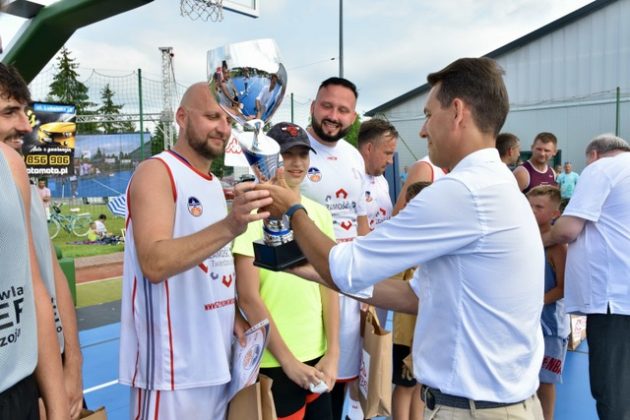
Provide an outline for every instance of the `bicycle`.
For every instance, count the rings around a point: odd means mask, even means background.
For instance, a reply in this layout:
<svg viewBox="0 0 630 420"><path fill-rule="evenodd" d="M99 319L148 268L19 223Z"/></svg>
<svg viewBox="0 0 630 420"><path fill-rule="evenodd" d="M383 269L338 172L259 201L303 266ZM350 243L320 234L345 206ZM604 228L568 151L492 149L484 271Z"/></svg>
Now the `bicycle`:
<svg viewBox="0 0 630 420"><path fill-rule="evenodd" d="M63 215L60 208L63 204L59 204L53 204L51 207L52 211L48 223L48 229L50 238L53 239L57 236L62 228L68 232L80 237L87 236L92 218L89 212L77 214ZM78 212L80 209L71 209L70 212Z"/></svg>

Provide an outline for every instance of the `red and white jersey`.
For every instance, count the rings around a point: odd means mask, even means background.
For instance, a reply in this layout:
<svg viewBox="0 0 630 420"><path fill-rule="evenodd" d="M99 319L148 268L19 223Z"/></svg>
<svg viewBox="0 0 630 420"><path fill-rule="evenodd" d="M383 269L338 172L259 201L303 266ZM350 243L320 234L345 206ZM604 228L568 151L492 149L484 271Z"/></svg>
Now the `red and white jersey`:
<svg viewBox="0 0 630 420"><path fill-rule="evenodd" d="M391 218L393 210L393 205L389 193L389 186L386 178L382 175L376 177L371 175L366 175L363 188L364 190L364 198L361 205L364 206L370 230L374 230L377 225Z"/></svg>
<svg viewBox="0 0 630 420"><path fill-rule="evenodd" d="M302 183L301 188L302 194L326 207L331 212L333 219L335 236L338 242L352 241L357 235L357 207L363 196L363 180L365 176L364 161L357 149L341 138L334 147L324 146L312 137L309 132L309 139L312 147L317 153L310 152L310 166L307 172L307 176Z"/></svg>
<svg viewBox="0 0 630 420"><path fill-rule="evenodd" d="M133 214L129 214L129 197L128 193L127 240L125 246L121 319L121 333L119 379L121 383L134 387L155 390L171 390L210 386L227 383L231 378L229 365L235 306L235 272L229 244L193 268L155 284L144 278L136 255L133 227ZM164 152L154 157L164 163L170 177L175 203L173 238L191 235L224 218L228 212L220 181L211 175L200 173L174 152Z"/></svg>

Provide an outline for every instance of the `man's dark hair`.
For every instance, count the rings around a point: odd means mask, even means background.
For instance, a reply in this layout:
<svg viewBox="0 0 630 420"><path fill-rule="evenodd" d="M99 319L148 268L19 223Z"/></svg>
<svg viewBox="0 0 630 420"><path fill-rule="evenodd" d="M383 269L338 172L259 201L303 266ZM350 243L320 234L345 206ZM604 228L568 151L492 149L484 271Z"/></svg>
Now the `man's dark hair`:
<svg viewBox="0 0 630 420"><path fill-rule="evenodd" d="M505 132L499 134L496 139L496 147L499 153L500 157L505 157L512 148L517 146L520 140L517 136L511 133Z"/></svg>
<svg viewBox="0 0 630 420"><path fill-rule="evenodd" d="M449 107L454 99L459 98L471 107L473 119L479 129L484 133L489 133L496 137L504 123L509 109L509 101L507 91L502 76L505 72L495 61L489 58L461 58L439 71L428 75L427 79L430 85L434 86L439 83L440 88L437 94L437 98L442 107Z"/></svg>
<svg viewBox="0 0 630 420"><path fill-rule="evenodd" d="M107 218L108 217L104 214L100 214L98 217L99 220L106 220Z"/></svg>
<svg viewBox="0 0 630 420"><path fill-rule="evenodd" d="M557 138L553 133L547 132L540 132L542 133L538 133L534 139L534 144L536 141L540 141L545 144L550 143L551 143L557 146Z"/></svg>
<svg viewBox="0 0 630 420"><path fill-rule="evenodd" d="M377 118L373 118L373 119L362 122L359 129L358 138L358 146L360 147L367 143L375 143L381 136L385 136L394 138L398 138L398 133L395 127L389 122L383 119Z"/></svg>
<svg viewBox="0 0 630 420"><path fill-rule="evenodd" d="M0 64L0 96L4 99L14 99L22 103L29 103L31 100L30 92L26 83L15 67L1 63Z"/></svg>
<svg viewBox="0 0 630 420"><path fill-rule="evenodd" d="M348 80L344 78L336 77L330 77L322 82L318 88L318 92L323 88L327 87L331 85L341 86L346 88L352 91L356 99L358 99L358 92L355 84Z"/></svg>

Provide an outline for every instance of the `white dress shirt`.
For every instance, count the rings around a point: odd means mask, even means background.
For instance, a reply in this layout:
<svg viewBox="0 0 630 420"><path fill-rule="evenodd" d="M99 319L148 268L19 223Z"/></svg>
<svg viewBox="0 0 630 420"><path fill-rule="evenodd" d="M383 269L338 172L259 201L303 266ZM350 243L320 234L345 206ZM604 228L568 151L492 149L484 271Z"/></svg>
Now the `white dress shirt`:
<svg viewBox="0 0 630 420"><path fill-rule="evenodd" d="M415 327L413 349L414 373L419 382L447 393L472 399L499 402L517 402L528 398L538 389L538 377L543 355L543 340L540 323L544 285L544 252L538 227L526 198L519 190L514 176L500 160L495 148L475 152L462 159L451 172L425 189L409 203L401 213L382 224L369 235L334 247L329 254L330 269L335 282L341 290L358 291L413 266L421 265L410 284L420 299L418 322Z"/></svg>
<svg viewBox="0 0 630 420"><path fill-rule="evenodd" d="M630 315L630 151L611 157L601 158L585 168L563 215L572 216L586 220L584 228L575 241L569 244L565 276L565 303L567 312L578 312L586 314L606 314L608 306L613 314Z"/></svg>

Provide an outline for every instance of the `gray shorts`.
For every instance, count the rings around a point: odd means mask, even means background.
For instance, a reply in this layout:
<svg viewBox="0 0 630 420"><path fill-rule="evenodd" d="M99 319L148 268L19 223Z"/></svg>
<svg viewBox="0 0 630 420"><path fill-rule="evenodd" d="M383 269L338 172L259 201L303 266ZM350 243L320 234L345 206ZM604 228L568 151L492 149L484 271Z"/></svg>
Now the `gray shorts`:
<svg viewBox="0 0 630 420"><path fill-rule="evenodd" d="M541 369L539 373L539 379L541 383L549 383L551 384L562 383L562 374L566 353L567 351L568 339L555 336L544 336L544 356Z"/></svg>

